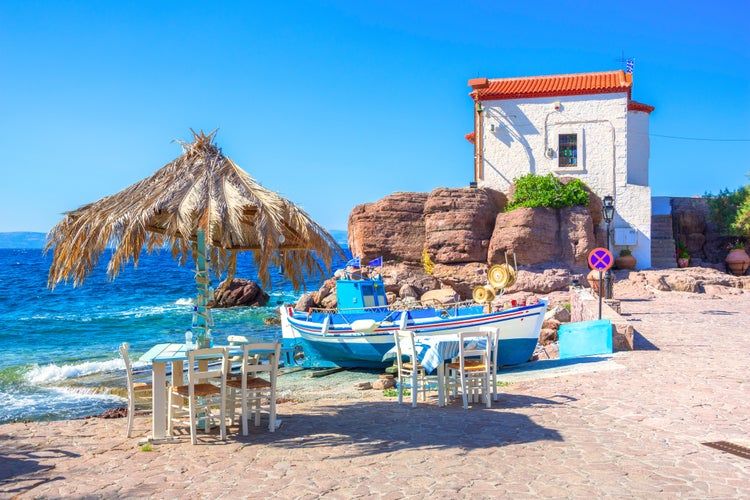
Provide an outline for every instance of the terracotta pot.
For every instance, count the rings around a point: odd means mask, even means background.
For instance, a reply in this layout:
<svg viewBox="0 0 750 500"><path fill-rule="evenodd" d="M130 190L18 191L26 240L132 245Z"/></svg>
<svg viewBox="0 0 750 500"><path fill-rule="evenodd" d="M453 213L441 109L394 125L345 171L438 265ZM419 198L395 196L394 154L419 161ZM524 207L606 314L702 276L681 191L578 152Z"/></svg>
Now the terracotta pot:
<svg viewBox="0 0 750 500"><path fill-rule="evenodd" d="M685 268L689 266L689 258L678 258L677 261L678 267L681 268Z"/></svg>
<svg viewBox="0 0 750 500"><path fill-rule="evenodd" d="M728 270L735 275L740 276L744 275L750 265L750 258L744 249L731 249L725 260Z"/></svg>
<svg viewBox="0 0 750 500"><path fill-rule="evenodd" d="M592 290L595 294L599 294L599 275L601 273L597 270L591 270L588 274L586 278ZM613 272L611 276L613 287L615 282L615 277ZM602 278L604 277L604 273L602 273Z"/></svg>
<svg viewBox="0 0 750 500"><path fill-rule="evenodd" d="M615 259L615 265L617 269L621 269L634 270L636 266L637 262L636 258L632 255L626 255L624 256L620 256Z"/></svg>

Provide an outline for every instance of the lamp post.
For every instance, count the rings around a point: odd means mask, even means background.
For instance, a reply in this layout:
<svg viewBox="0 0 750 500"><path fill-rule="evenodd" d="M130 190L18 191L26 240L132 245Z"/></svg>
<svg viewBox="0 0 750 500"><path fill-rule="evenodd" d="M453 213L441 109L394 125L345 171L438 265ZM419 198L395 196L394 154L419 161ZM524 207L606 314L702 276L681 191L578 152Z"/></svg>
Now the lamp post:
<svg viewBox="0 0 750 500"><path fill-rule="evenodd" d="M603 205L602 210L603 218L606 223L606 242L607 250L611 251L610 246L610 225L613 220L615 211L614 204L614 198L610 195L606 195L603 200ZM613 299L613 283L611 270L607 268L604 278L604 298L609 299Z"/></svg>

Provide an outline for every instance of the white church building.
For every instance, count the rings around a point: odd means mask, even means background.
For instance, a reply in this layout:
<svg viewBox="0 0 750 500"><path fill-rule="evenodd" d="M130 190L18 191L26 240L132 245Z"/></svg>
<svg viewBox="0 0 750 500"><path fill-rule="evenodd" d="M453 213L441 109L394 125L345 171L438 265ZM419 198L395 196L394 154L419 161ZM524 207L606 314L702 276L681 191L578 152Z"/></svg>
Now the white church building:
<svg viewBox="0 0 750 500"><path fill-rule="evenodd" d="M616 257L623 248L631 249L638 262L638 268L649 268L651 264L651 196L649 184L649 116L654 107L631 100L632 74L618 71L498 79L478 78L468 80L474 105L474 132L465 136L475 147L474 181L478 187L490 187L506 193L514 180L529 173L579 178L602 198L610 194L614 199L615 217L612 223L612 250Z"/></svg>

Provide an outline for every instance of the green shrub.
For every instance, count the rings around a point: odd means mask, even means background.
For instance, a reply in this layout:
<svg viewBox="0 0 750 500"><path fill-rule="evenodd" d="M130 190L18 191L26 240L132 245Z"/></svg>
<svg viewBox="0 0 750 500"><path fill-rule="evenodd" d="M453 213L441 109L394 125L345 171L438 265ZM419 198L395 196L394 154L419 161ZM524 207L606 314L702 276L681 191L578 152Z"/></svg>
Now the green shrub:
<svg viewBox="0 0 750 500"><path fill-rule="evenodd" d="M519 207L527 207L532 208L536 207L559 208L570 206L586 206L589 202L589 197L584 184L581 180L575 179L564 185L551 173L544 176L529 174L515 180L514 199L507 205L506 212Z"/></svg>
<svg viewBox="0 0 750 500"><path fill-rule="evenodd" d="M621 249L619 255L621 257L628 256L632 255L632 251L628 249Z"/></svg>
<svg viewBox="0 0 750 500"><path fill-rule="evenodd" d="M750 187L744 186L732 191L727 189L721 190L716 196L708 193L703 196L706 198L709 211L709 217L716 225L721 235L730 236L741 236L750 234Z"/></svg>

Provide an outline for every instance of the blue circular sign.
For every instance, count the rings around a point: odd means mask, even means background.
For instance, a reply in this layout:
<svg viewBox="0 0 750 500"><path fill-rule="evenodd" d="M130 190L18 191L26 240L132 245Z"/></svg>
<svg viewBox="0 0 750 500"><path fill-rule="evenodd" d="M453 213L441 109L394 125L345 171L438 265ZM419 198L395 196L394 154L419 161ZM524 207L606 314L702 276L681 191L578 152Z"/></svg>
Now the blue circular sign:
<svg viewBox="0 0 750 500"><path fill-rule="evenodd" d="M594 270L605 271L611 268L614 262L613 254L607 248L596 248L590 252L588 259L589 266Z"/></svg>

